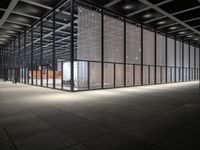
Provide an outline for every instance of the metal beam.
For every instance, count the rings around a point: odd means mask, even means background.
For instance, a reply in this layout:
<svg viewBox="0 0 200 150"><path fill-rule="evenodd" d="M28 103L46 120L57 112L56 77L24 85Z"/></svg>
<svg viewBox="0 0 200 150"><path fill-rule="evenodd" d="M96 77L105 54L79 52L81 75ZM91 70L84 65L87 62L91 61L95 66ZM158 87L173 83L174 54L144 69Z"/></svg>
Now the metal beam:
<svg viewBox="0 0 200 150"><path fill-rule="evenodd" d="M16 6L19 0L11 0L11 1L3 16L1 20L0 21L0 29L2 27L9 16L12 11Z"/></svg>
<svg viewBox="0 0 200 150"><path fill-rule="evenodd" d="M125 16L130 17L131 16L139 13L147 10L151 8L150 6L147 7L134 12L128 14ZM154 5L159 6L170 2L174 0L166 0L164 1L163 1Z"/></svg>
<svg viewBox="0 0 200 150"><path fill-rule="evenodd" d="M160 16L162 17L155 18L144 22L144 24L155 21L161 19L166 18L166 16Z"/></svg>
<svg viewBox="0 0 200 150"><path fill-rule="evenodd" d="M104 5L104 7L108 7L112 6L117 3L121 1L122 0L113 0L108 3Z"/></svg>
<svg viewBox="0 0 200 150"><path fill-rule="evenodd" d="M41 18L36 16L35 16L22 13L14 11L11 12L14 14L21 15L22 16L31 18L39 20Z"/></svg>
<svg viewBox="0 0 200 150"><path fill-rule="evenodd" d="M11 21L7 20L6 22L14 24L21 25L29 27L32 26L30 24L22 23L14 21Z"/></svg>
<svg viewBox="0 0 200 150"><path fill-rule="evenodd" d="M52 7L41 4L33 1L27 0L20 0L20 1L33 5L43 8L50 10L53 9Z"/></svg>
<svg viewBox="0 0 200 150"><path fill-rule="evenodd" d="M179 14L193 10L200 8L200 6L196 6L188 9L184 9L184 10L173 13L172 14L172 15L176 15Z"/></svg>
<svg viewBox="0 0 200 150"><path fill-rule="evenodd" d="M194 21L200 19L200 17L196 17L198 18L189 19L184 21L182 21L186 23L187 22Z"/></svg>
<svg viewBox="0 0 200 150"><path fill-rule="evenodd" d="M161 29L167 27L175 25L179 24L178 23L174 23L172 24L164 25L160 27L156 28L158 29Z"/></svg>

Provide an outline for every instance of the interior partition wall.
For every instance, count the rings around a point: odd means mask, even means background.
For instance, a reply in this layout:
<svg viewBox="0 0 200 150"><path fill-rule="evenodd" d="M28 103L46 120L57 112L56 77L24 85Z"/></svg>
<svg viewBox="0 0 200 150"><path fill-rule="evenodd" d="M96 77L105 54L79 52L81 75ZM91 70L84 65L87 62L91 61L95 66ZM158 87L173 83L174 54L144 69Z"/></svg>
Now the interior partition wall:
<svg viewBox="0 0 200 150"><path fill-rule="evenodd" d="M19 82L28 84L38 86L71 91L76 91L109 88L125 87L143 85L160 84L184 81L191 81L199 79L199 45L191 42L178 40L176 37L170 37L170 36L140 24L130 19L93 5L79 0L67 0L57 6L29 28L17 37L9 42L9 44L2 49L8 53L3 54L4 61L4 75L9 80L13 80L16 75Z"/></svg>

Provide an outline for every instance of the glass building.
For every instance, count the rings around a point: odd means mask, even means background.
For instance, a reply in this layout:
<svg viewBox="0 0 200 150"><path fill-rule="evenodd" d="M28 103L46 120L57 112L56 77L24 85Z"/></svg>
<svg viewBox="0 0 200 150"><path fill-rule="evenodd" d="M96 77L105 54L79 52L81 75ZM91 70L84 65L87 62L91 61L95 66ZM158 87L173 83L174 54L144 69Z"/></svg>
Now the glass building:
<svg viewBox="0 0 200 150"><path fill-rule="evenodd" d="M17 80L21 83L70 91L75 91L100 89L148 85L192 81L199 80L199 64L200 48L199 44L178 38L151 28L132 19L123 16L98 6L82 1L66 0L43 17L21 34L9 42L1 51L1 73L1 78L6 78L11 81L17 75Z"/></svg>

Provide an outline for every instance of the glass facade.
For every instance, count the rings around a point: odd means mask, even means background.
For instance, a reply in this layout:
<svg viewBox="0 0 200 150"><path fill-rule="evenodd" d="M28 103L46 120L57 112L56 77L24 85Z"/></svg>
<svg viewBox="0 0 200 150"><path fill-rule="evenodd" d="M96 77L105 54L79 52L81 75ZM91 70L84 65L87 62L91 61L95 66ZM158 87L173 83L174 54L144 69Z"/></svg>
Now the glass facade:
<svg viewBox="0 0 200 150"><path fill-rule="evenodd" d="M163 33L159 33L137 23L117 15L81 1L75 1L72 5L70 0L67 0L58 7L53 10L32 26L26 31L13 40L4 48L7 52L4 56L4 76L9 80L13 80L16 75L19 82L27 84L64 90L75 91L132 86L158 84L198 80L199 78L199 45L177 40Z"/></svg>

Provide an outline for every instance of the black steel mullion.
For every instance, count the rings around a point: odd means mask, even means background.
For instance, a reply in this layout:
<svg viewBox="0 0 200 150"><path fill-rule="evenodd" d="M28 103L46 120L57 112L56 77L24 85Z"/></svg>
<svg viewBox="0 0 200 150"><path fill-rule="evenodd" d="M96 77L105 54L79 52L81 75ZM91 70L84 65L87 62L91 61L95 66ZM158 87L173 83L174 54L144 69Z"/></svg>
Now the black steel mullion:
<svg viewBox="0 0 200 150"><path fill-rule="evenodd" d="M31 83L33 86L33 27L31 27Z"/></svg>
<svg viewBox="0 0 200 150"><path fill-rule="evenodd" d="M40 84L42 88L43 84L43 74L42 76L43 70L43 22L41 18L41 20L40 29L41 27L40 32L40 37L41 35L40 40L40 69L41 67L40 72L40 80L41 84Z"/></svg>
<svg viewBox="0 0 200 150"><path fill-rule="evenodd" d="M87 71L88 77L88 83L87 81L88 87L88 91L90 88L90 62L89 61L87 62L88 68L88 73Z"/></svg>
<svg viewBox="0 0 200 150"><path fill-rule="evenodd" d="M133 85L135 85L135 63L133 66Z"/></svg>
<svg viewBox="0 0 200 150"><path fill-rule="evenodd" d="M193 76L195 81L196 79L196 44L194 44L194 75Z"/></svg>
<svg viewBox="0 0 200 150"><path fill-rule="evenodd" d="M101 64L102 62L101 67L101 72L102 70L101 75L101 88L104 88L104 14L102 9L101 14Z"/></svg>
<svg viewBox="0 0 200 150"><path fill-rule="evenodd" d="M114 62L114 87L116 87L116 72L115 74L116 70L116 64Z"/></svg>
<svg viewBox="0 0 200 150"><path fill-rule="evenodd" d="M175 36L174 43L175 41L174 46L174 59L175 69L174 72L175 70L174 75L175 82L177 82L177 61L176 63L177 59L176 61L177 54L176 43L176 38Z"/></svg>
<svg viewBox="0 0 200 150"><path fill-rule="evenodd" d="M124 18L124 85L126 88L126 18Z"/></svg>
<svg viewBox="0 0 200 150"><path fill-rule="evenodd" d="M168 57L167 54L168 56L168 45L167 34L165 37L165 56L166 54L165 59L166 60L165 64L166 62L165 67L165 83L168 83L168 59L167 61Z"/></svg>
<svg viewBox="0 0 200 150"><path fill-rule="evenodd" d="M24 60L23 64L24 68L24 82L26 85L27 77L27 72L26 71L27 67L25 67L26 65L26 32L24 32Z"/></svg>
<svg viewBox="0 0 200 150"><path fill-rule="evenodd" d="M71 91L74 91L74 0L70 0L71 4L71 9L70 7L71 11L70 9L71 15L70 17L71 21L70 19L71 29L71 42L70 40L71 44L71 81L70 83L71 87Z"/></svg>
<svg viewBox="0 0 200 150"><path fill-rule="evenodd" d="M55 50L56 52L55 45L55 28L56 30L55 21L55 9L53 12L53 28L52 26L53 30L53 88L55 88L55 74L56 68L55 55Z"/></svg>
<svg viewBox="0 0 200 150"><path fill-rule="evenodd" d="M61 76L61 88L63 91L63 60L61 63L61 73L62 71Z"/></svg>
<svg viewBox="0 0 200 150"><path fill-rule="evenodd" d="M155 61L154 68L154 81L155 79L154 83L157 84L157 32L155 32L154 40L155 48L155 54L154 58L155 56L154 61Z"/></svg>
<svg viewBox="0 0 200 150"><path fill-rule="evenodd" d="M141 85L143 85L143 26L141 26Z"/></svg>
<svg viewBox="0 0 200 150"><path fill-rule="evenodd" d="M189 74L188 72L189 77L188 77L190 82L191 78L190 80L191 76L190 73L191 65L190 61L191 49L190 47L191 45L189 41L189 53L188 51L189 55L188 58L189 56L188 62L189 60Z"/></svg>
<svg viewBox="0 0 200 150"><path fill-rule="evenodd" d="M150 70L150 65L148 65L148 82L149 86L151 83L150 80L151 82Z"/></svg>
<svg viewBox="0 0 200 150"><path fill-rule="evenodd" d="M182 42L182 83L184 80L184 42Z"/></svg>
<svg viewBox="0 0 200 150"><path fill-rule="evenodd" d="M18 42L18 50L19 48L18 57L18 63L19 67L18 65L19 71L19 73L18 81L21 82L20 80L20 76L21 76L23 75L20 75L21 71L20 72L21 65L20 64L21 60L20 49L20 44L21 46L20 41L20 37L19 35Z"/></svg>

